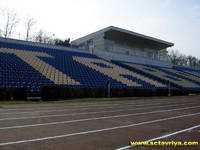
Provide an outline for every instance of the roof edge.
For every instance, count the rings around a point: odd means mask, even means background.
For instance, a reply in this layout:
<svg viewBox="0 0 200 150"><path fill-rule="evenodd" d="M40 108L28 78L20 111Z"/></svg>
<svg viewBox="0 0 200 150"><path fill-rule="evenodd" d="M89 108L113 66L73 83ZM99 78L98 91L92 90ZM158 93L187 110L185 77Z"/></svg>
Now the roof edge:
<svg viewBox="0 0 200 150"><path fill-rule="evenodd" d="M110 26L111 29L118 31L123 32L136 36L146 39L151 40L162 43L163 44L169 45L170 46L174 46L174 43L168 42L164 40L156 38L142 34L138 33L128 30L120 28L114 26Z"/></svg>
<svg viewBox="0 0 200 150"><path fill-rule="evenodd" d="M164 44L165 44L169 47L174 46L174 43L169 42L156 38L142 34L131 31L117 27L113 26L109 26L109 27L104 28L95 32L89 34L85 36L79 38L72 41L72 43L76 43L76 42L80 43L84 40L86 40L90 39L90 38L103 33L110 30L114 30L117 31L122 32L133 35L134 36L140 37L141 38L150 40Z"/></svg>

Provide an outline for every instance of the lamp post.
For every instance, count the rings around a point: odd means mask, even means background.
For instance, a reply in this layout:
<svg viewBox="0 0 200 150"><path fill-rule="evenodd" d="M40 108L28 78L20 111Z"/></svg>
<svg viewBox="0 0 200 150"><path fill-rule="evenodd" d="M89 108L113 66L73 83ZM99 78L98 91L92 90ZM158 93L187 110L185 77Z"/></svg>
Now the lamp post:
<svg viewBox="0 0 200 150"><path fill-rule="evenodd" d="M107 80L107 84L108 92L108 97L110 97L110 92L111 84L111 80L109 80L111 79Z"/></svg>
<svg viewBox="0 0 200 150"><path fill-rule="evenodd" d="M170 81L168 81L168 96L171 96L171 92Z"/></svg>

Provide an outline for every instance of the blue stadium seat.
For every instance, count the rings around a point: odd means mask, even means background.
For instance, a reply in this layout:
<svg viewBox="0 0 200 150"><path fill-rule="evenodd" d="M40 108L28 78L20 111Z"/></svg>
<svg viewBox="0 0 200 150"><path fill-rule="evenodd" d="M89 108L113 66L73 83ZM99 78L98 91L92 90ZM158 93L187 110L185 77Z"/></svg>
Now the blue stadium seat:
<svg viewBox="0 0 200 150"><path fill-rule="evenodd" d="M39 91L41 87L48 86L52 86L56 85L73 88L103 88L107 87L107 81L111 79L111 88L126 88L149 89L168 89L168 82L170 81L172 88L180 88L200 89L200 78L189 73L185 70L178 68L163 68L156 66L152 66L137 64L133 64L125 62L107 61L85 52L82 52L72 48L66 48L66 50L62 50L45 47L33 46L22 44L9 43L5 42L0 42L0 88L26 88L30 91ZM180 71L185 71L185 73L180 73ZM191 69L188 72L193 72Z"/></svg>

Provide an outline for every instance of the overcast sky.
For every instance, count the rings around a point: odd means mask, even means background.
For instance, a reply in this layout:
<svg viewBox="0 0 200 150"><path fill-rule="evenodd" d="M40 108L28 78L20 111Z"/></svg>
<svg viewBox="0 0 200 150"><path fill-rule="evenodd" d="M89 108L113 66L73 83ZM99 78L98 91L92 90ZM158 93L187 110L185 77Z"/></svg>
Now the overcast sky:
<svg viewBox="0 0 200 150"><path fill-rule="evenodd" d="M19 23L17 32L23 32L21 28L23 20L27 17L27 15L34 17L37 22L37 26L34 31L40 30L40 28L56 36L64 39L67 38L75 39L111 25L123 28L129 30L165 40L175 44L174 48L179 50L185 54L190 54L199 58L200 58L200 0L0 0L0 8L5 8L15 10L21 20L21 26Z"/></svg>

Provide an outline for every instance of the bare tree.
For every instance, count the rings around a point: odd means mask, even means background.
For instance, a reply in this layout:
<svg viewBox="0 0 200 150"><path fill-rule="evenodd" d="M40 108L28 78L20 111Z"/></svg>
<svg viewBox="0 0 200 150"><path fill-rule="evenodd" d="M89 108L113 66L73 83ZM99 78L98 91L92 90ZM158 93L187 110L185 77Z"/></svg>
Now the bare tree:
<svg viewBox="0 0 200 150"><path fill-rule="evenodd" d="M172 64L177 65L179 64L180 59L180 55L181 55L178 50L172 50L170 51L169 52L169 57L172 63Z"/></svg>
<svg viewBox="0 0 200 150"><path fill-rule="evenodd" d="M2 16L1 15L2 19L2 23L1 24L2 26L0 30L1 36L5 37L6 38L10 37L13 32L14 29L19 21L17 17L17 13L13 11L7 10L1 10L2 14L1 12Z"/></svg>
<svg viewBox="0 0 200 150"><path fill-rule="evenodd" d="M33 27L36 23L35 19L31 17L28 17L25 23L26 31L26 41L30 40L29 39L30 33Z"/></svg>
<svg viewBox="0 0 200 150"><path fill-rule="evenodd" d="M44 32L43 30L39 30L36 35L35 38L35 42L43 43L41 42L43 42Z"/></svg>
<svg viewBox="0 0 200 150"><path fill-rule="evenodd" d="M3 22L4 18L3 19L4 10L2 9L0 9L0 37L2 37L3 36L2 31L3 33L2 26Z"/></svg>
<svg viewBox="0 0 200 150"><path fill-rule="evenodd" d="M187 57L188 62L188 66L190 66L192 68L199 68L199 61L196 57L190 56Z"/></svg>
<svg viewBox="0 0 200 150"><path fill-rule="evenodd" d="M45 30L40 29L36 35L35 38L35 42L43 43L48 44L54 44L53 36L55 35L53 35L51 36L44 31Z"/></svg>
<svg viewBox="0 0 200 150"><path fill-rule="evenodd" d="M200 59L196 58L197 57L191 56L192 55L187 56L181 53L177 50L173 50L169 51L169 57L173 65L185 66L193 68L198 69L200 68Z"/></svg>

